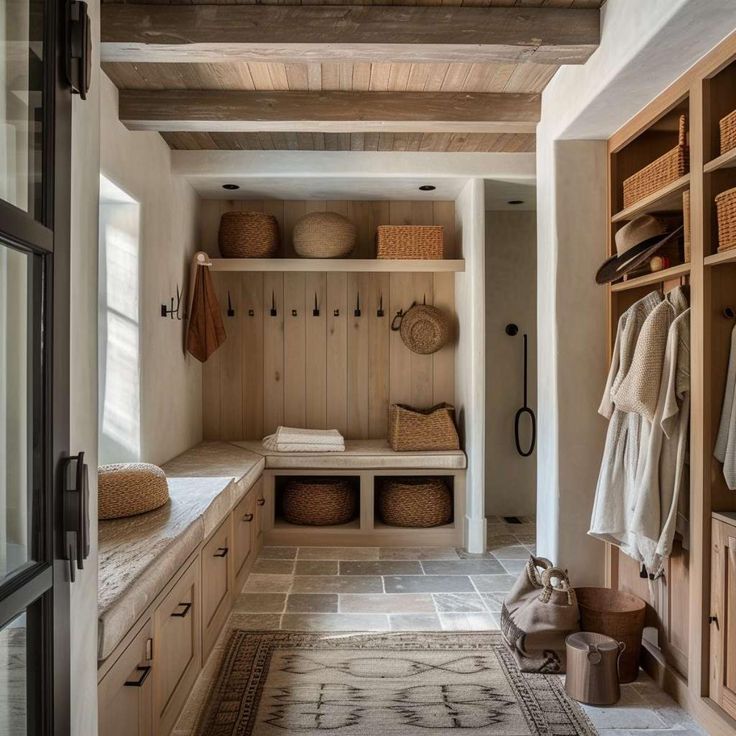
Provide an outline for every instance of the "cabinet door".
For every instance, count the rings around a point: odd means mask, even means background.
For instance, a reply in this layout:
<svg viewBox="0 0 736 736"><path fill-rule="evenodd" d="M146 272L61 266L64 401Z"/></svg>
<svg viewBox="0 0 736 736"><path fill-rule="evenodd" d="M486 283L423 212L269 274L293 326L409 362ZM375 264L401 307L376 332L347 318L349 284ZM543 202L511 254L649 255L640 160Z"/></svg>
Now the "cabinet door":
<svg viewBox="0 0 736 736"><path fill-rule="evenodd" d="M157 736L167 736L173 727L198 674L201 664L199 567L197 559L190 565L154 613L154 656L156 664L154 680L154 697L155 717L158 724Z"/></svg>
<svg viewBox="0 0 736 736"><path fill-rule="evenodd" d="M233 512L232 519L233 553L234 591L236 595L241 591L253 558L252 552L254 545L253 540L256 535L256 494L252 489L236 506Z"/></svg>
<svg viewBox="0 0 736 736"><path fill-rule="evenodd" d="M204 547L202 553L202 568L203 658L208 656L229 613L231 605L232 575L230 560L231 542L230 522L228 517L218 528Z"/></svg>
<svg viewBox="0 0 736 736"><path fill-rule="evenodd" d="M714 520L712 533L711 588L711 679L710 696L733 717L736 717L736 527Z"/></svg>
<svg viewBox="0 0 736 736"><path fill-rule="evenodd" d="M252 548L255 558L262 544L263 532L264 528L266 503L264 495L264 485L262 477L255 484L251 492L255 495L256 511L256 525Z"/></svg>
<svg viewBox="0 0 736 736"><path fill-rule="evenodd" d="M152 625L149 619L98 685L99 710L99 736L149 736L153 733L152 672Z"/></svg>

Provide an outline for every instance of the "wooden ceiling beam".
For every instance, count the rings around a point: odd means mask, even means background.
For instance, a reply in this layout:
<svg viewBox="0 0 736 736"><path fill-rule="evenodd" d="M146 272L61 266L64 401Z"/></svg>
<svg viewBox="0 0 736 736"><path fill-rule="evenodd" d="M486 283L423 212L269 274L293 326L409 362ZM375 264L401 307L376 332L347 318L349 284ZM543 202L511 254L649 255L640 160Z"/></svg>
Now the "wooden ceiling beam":
<svg viewBox="0 0 736 736"><path fill-rule="evenodd" d="M227 132L272 131L367 132L435 132L532 133L540 116L540 95L511 93L383 92L347 92L176 90L154 91L119 90L119 118L130 130Z"/></svg>
<svg viewBox="0 0 736 736"><path fill-rule="evenodd" d="M446 63L531 62L556 65L585 63L600 41L599 10L590 8L422 6L209 5L175 5L120 3L102 3L102 60L109 62L152 62L205 63L247 61L292 63L353 62L433 62Z"/></svg>

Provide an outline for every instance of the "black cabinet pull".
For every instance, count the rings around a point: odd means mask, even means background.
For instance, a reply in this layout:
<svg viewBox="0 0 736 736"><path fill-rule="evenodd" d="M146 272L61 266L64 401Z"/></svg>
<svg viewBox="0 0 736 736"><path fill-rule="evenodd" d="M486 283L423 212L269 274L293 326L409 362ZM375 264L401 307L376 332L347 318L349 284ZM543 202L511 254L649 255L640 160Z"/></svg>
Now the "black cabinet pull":
<svg viewBox="0 0 736 736"><path fill-rule="evenodd" d="M263 498L259 498L256 502L258 506L263 506L265 503L265 499Z"/></svg>
<svg viewBox="0 0 736 736"><path fill-rule="evenodd" d="M227 556L229 549L226 547L220 547L214 555L213 554L214 557L223 558Z"/></svg>
<svg viewBox="0 0 736 736"><path fill-rule="evenodd" d="M242 521L245 522L250 522L254 519L254 514L252 513L248 513L243 516Z"/></svg>
<svg viewBox="0 0 736 736"><path fill-rule="evenodd" d="M138 680L129 680L124 683L124 686L133 687L142 687L149 675L151 671L152 667L147 665L143 666L138 666L136 669L137 672L141 673Z"/></svg>
<svg viewBox="0 0 736 736"><path fill-rule="evenodd" d="M177 612L174 612L170 615L173 617L182 617L182 618L186 617L188 613L192 606L191 602L178 603L179 606L183 607L181 611Z"/></svg>

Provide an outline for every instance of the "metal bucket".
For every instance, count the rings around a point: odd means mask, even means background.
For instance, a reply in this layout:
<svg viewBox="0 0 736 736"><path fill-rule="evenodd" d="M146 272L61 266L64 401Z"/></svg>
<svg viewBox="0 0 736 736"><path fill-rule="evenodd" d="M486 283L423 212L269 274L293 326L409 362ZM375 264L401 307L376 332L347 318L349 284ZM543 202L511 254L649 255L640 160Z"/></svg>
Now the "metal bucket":
<svg viewBox="0 0 736 736"><path fill-rule="evenodd" d="M619 675L618 669L619 659L625 648L625 644L605 635L589 632L579 632L566 637L567 671L565 685L566 692L573 700L592 705L614 705L620 698Z"/></svg>

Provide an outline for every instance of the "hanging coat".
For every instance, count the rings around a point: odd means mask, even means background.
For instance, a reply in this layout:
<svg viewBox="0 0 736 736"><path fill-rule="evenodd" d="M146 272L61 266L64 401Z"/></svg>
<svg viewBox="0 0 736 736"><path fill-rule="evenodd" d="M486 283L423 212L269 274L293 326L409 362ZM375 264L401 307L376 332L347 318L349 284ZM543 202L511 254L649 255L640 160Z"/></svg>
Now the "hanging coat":
<svg viewBox="0 0 736 736"><path fill-rule="evenodd" d="M730 490L736 490L736 327L734 327L731 334L731 346L719 429L714 451L715 458L723 464L723 474L727 485Z"/></svg>

